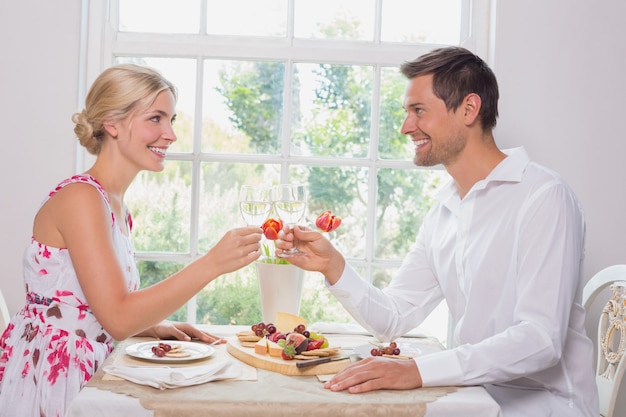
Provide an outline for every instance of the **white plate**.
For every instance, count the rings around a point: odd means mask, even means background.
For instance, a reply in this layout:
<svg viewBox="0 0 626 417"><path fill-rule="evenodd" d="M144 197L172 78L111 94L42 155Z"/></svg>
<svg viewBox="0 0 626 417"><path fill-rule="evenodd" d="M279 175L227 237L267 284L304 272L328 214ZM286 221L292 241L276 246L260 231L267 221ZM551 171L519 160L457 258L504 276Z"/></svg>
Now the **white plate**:
<svg viewBox="0 0 626 417"><path fill-rule="evenodd" d="M158 341L154 341L148 342L137 343L127 347L125 352L129 355L136 358L157 362L174 363L191 361L209 357L216 351L212 346L200 343L180 341L161 341L161 343L166 343L172 346L180 346L190 353L190 356L182 358L165 357L157 357L152 351L152 347L158 344Z"/></svg>
<svg viewBox="0 0 626 417"><path fill-rule="evenodd" d="M406 343L402 342L397 344L400 349L400 355L415 357L421 355L434 352L438 350L434 347L426 345L420 345L413 343ZM368 343L370 344L361 345L354 348L354 352L362 359L372 356L370 351L378 346L376 344ZM380 346L388 346L388 343L381 343Z"/></svg>

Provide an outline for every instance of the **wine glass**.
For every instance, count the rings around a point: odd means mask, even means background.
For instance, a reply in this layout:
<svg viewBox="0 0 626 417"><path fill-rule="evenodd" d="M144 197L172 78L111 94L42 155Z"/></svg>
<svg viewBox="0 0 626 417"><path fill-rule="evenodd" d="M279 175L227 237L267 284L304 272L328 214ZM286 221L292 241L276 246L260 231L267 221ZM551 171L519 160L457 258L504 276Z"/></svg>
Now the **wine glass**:
<svg viewBox="0 0 626 417"><path fill-rule="evenodd" d="M303 218L306 207L306 193L305 186L300 184L281 184L274 187L272 191L272 197L274 209L282 221L291 228L295 227L299 221ZM285 257L304 255L306 253L298 251L295 246L291 249L283 252L280 256Z"/></svg>
<svg viewBox="0 0 626 417"><path fill-rule="evenodd" d="M268 217L272 207L271 188L269 187L246 185L242 185L240 192L240 196L239 200L240 212L247 225L260 227Z"/></svg>

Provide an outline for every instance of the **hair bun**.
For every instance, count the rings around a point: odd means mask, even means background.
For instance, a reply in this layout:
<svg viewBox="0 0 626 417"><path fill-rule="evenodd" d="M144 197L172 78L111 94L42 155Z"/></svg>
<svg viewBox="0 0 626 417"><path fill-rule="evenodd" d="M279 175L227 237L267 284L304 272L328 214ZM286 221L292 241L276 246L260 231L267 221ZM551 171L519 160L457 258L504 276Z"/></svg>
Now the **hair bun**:
<svg viewBox="0 0 626 417"><path fill-rule="evenodd" d="M85 109L83 111L76 113L72 116L72 120L75 124L74 131L81 145L90 153L94 155L98 154L101 143L94 131L93 124L89 121Z"/></svg>

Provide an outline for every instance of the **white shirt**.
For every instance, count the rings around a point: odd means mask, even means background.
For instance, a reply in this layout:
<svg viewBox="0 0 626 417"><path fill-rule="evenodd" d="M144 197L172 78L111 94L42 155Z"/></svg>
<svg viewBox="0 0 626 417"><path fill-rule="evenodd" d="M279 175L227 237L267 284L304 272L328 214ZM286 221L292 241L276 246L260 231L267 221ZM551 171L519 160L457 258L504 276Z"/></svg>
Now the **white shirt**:
<svg viewBox="0 0 626 417"><path fill-rule="evenodd" d="M329 289L357 321L383 340L390 341L416 327L445 297L455 328L452 349L415 358L425 386L470 385L483 384L503 409L504 417L530 417L555 416L598 417L599 411L593 364L593 345L584 330L584 310L581 303L582 287L580 269L584 254L585 225L582 208L571 190L558 175L530 161L525 151L519 148L506 153L507 157L483 180L477 182L462 200L452 182L441 191L438 201L426 217L412 249L389 286L382 291L365 282L348 265L339 281Z"/></svg>

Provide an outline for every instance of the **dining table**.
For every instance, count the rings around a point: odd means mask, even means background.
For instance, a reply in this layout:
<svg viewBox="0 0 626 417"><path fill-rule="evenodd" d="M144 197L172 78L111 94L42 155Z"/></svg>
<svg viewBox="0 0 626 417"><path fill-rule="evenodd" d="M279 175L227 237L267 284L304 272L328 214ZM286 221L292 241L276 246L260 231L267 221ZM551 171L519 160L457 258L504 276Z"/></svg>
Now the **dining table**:
<svg viewBox="0 0 626 417"><path fill-rule="evenodd" d="M156 362L134 354L136 347L155 342L155 339L133 337L117 343L115 349L68 407L65 417L131 417L210 416L249 417L261 415L271 417L303 415L321 416L466 417L503 417L499 406L482 386L444 387L433 387L408 390L381 390L352 395L346 391L334 392L325 388L323 383L331 378L332 374L314 372L315 366L306 368L306 374L276 371L238 354L243 350L238 344L237 334L249 330L251 326L223 325L197 325L204 331L226 339L227 343L210 346L211 354L195 360L170 363ZM114 375L110 369L121 368L147 374L158 367L169 368L211 365L220 366L223 362L237 367L237 376L200 383L161 389ZM340 345L343 354L348 353L348 363L362 359L364 348L382 343L366 332L330 333L327 329L324 334L332 346ZM416 354L428 354L445 348L437 339L419 333L396 339L399 346ZM330 369L318 364L320 370Z"/></svg>

